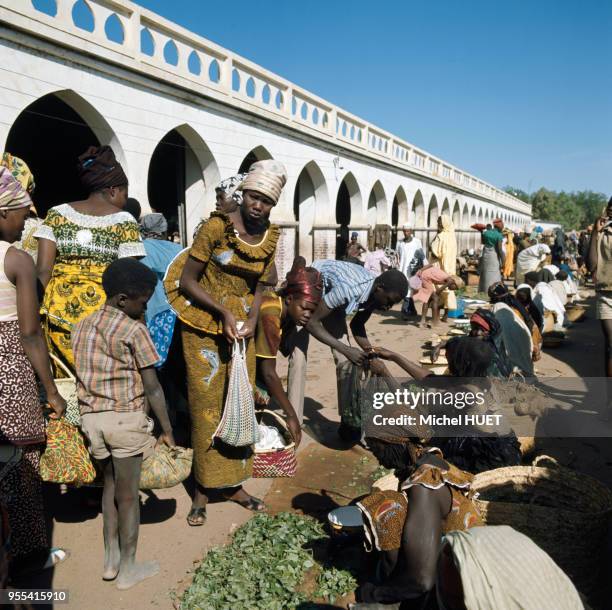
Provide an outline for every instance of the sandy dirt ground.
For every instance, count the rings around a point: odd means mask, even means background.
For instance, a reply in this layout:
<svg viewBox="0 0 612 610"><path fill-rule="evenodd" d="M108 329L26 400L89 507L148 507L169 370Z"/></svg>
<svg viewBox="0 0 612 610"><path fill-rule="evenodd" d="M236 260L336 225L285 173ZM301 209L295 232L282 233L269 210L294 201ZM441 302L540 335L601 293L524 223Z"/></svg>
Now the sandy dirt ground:
<svg viewBox="0 0 612 610"><path fill-rule="evenodd" d="M141 560L157 559L162 567L159 576L125 592L120 592L110 583L102 581L102 519L97 508L88 508L82 491L70 491L62 495L54 485L47 489L47 505L53 517L53 545L70 549L71 557L56 569L21 584L70 590L70 608L129 610L153 607L168 609L173 607L173 596L188 584L190 573L209 548L224 543L233 529L250 518L250 512L232 503L216 503L209 507L207 524L199 528L189 528L185 520L191 499L183 486L142 495L142 519L138 555ZM336 437L337 422L336 385L333 362L329 349L313 340L310 348L305 411L305 438L300 450L309 472L297 480L277 481L271 489L271 481L253 480L246 485L248 491L266 499L272 510L285 510L291 507L314 513L321 510L321 496L327 496L330 508L368 490L365 481L375 467L374 460L360 447L348 450ZM603 345L599 324L594 318L592 302L588 319L570 329L566 343L562 347L547 350L536 367L543 376L603 376L602 352ZM562 462L612 485L612 453L610 441L593 439L562 441L552 440L540 442L538 452L553 454ZM373 344L398 351L413 359L423 357L422 345L433 333L401 321L398 310L374 316L367 327ZM287 363L280 361L280 370L284 374Z"/></svg>

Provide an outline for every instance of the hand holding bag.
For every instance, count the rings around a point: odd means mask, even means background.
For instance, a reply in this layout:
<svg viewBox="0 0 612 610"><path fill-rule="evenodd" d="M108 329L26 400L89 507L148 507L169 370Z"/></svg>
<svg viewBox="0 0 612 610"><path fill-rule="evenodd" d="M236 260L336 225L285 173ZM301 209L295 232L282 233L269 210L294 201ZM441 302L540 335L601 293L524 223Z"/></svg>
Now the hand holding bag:
<svg viewBox="0 0 612 610"><path fill-rule="evenodd" d="M244 339L234 341L228 387L222 418L213 436L214 439L218 439L229 445L237 447L247 446L255 444L259 439L258 427L255 415L255 408L253 390L249 378L246 360L246 343Z"/></svg>

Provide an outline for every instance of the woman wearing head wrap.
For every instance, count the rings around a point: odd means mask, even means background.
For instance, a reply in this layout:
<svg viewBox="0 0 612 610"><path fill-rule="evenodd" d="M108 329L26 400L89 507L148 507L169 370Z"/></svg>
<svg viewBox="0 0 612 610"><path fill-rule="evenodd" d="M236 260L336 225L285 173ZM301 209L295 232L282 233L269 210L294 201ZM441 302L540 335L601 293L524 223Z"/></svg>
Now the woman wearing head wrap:
<svg viewBox="0 0 612 610"><path fill-rule="evenodd" d="M539 329L523 305L511 294L502 281L489 287L488 295L493 306L493 311L502 328L502 335L510 362L523 374L532 376L534 372L533 363L541 357L541 351L542 337Z"/></svg>
<svg viewBox="0 0 612 610"><path fill-rule="evenodd" d="M501 231L503 224L498 218L494 223L496 227L482 231L482 240L483 248L480 259L479 266L479 292L487 293L489 286L502 280L501 271L505 263L505 261L502 247L503 243L503 235Z"/></svg>
<svg viewBox="0 0 612 610"><path fill-rule="evenodd" d="M295 345L293 339L298 332L298 326L305 327L322 297L323 285L321 275L315 268L305 266L305 258L297 257L282 286L276 294L265 294L262 300L255 338L255 346L257 358L256 395L258 404L267 404L270 395L285 412L289 429L297 445L301 438L301 417L304 405L292 405L276 372L276 358L279 351L286 357L290 357Z"/></svg>
<svg viewBox="0 0 612 610"><path fill-rule="evenodd" d="M528 537L505 524L450 532L445 535L437 569L436 594L439 608L465 608L471 610L583 610L584 606L578 592L568 576L560 569L550 556Z"/></svg>
<svg viewBox="0 0 612 610"><path fill-rule="evenodd" d="M194 526L204 524L209 490L223 490L224 497L255 511L263 510L265 506L262 501L249 495L241 486L252 473L252 447L231 447L212 440L221 418L226 397L232 350L234 342L254 336L264 287L273 268L279 229L269 224L269 214L278 201L287 177L283 166L275 161L255 163L240 186L244 200L238 209L228 214L214 212L202 226L190 249L178 256L168 270L164 283L169 302L183 323L181 332L186 365L194 458L193 471L198 485L187 521ZM255 345L248 340L246 358L250 380L253 385L255 373Z"/></svg>
<svg viewBox="0 0 612 610"><path fill-rule="evenodd" d="M457 272L456 266L457 250L457 241L454 226L449 216L444 214L438 218L438 233L430 245L430 249L432 257L431 262L438 267L444 272L450 275L455 276ZM443 292L440 307L445 308L445 317L449 310L453 310L457 308L457 304L454 290L446 288Z"/></svg>
<svg viewBox="0 0 612 610"><path fill-rule="evenodd" d="M140 257L146 255L137 222L130 214L122 210L126 203L128 191L128 179L109 145L97 148L91 147L79 157L77 169L82 185L90 193L86 200L63 204L50 209L44 222L34 234L39 239L38 276L45 290L41 311L46 330L50 350L74 371L74 363L70 341L73 326L104 304L105 296L102 286L102 273L114 259L125 257Z"/></svg>
<svg viewBox="0 0 612 610"><path fill-rule="evenodd" d="M397 488L374 492L356 504L363 516L367 551L375 550L378 559L375 572L357 591L357 600L365 604L389 604L411 600L419 608L435 583L435 571L442 535L447 532L481 526L483 522L474 503L471 489L472 475L457 468L445 459L441 451L435 447L425 448L420 437L423 431L405 422L406 407L386 406L377 413L379 419L367 418L365 425L365 439L368 446L381 465L388 469L393 469L397 482Z"/></svg>
<svg viewBox="0 0 612 610"><path fill-rule="evenodd" d="M554 240L551 247L552 263L556 265L560 264L567 252L566 241L566 237L564 232L562 228L558 227L554 229Z"/></svg>
<svg viewBox="0 0 612 610"><path fill-rule="evenodd" d="M24 190L31 196L35 187L34 177L27 164L20 158L5 152L2 157L0 164L9 169L14 178L19 182ZM34 235L36 231L42 222L38 217L36 209L33 202L29 210L30 212L25 224L21 239L14 244L14 246L25 251L30 254L36 263L37 259L38 243Z"/></svg>
<svg viewBox="0 0 612 610"><path fill-rule="evenodd" d="M53 380L49 359L39 320L35 267L29 255L12 246L20 238L32 202L28 194L5 167L0 167L0 388L0 444L13 446L18 462L0 480L0 494L6 501L11 539L12 560L11 570L16 572L24 568L50 567L67 556L61 549L49 549L43 508L42 485L39 472L40 456L46 440L44 419L40 402L37 378L44 387L53 418L62 416L67 407Z"/></svg>

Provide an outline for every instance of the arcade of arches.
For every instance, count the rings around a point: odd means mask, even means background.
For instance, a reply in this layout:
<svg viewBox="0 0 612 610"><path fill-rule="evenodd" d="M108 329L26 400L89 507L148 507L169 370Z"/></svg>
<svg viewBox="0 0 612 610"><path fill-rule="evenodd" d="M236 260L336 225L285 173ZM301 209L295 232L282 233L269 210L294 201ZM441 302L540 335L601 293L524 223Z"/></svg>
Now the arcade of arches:
<svg viewBox="0 0 612 610"><path fill-rule="evenodd" d="M308 261L321 256L322 249L317 247L317 231L323 226L329 235L325 256L343 257L352 231L357 231L361 243L374 247L374 234L381 245L395 247L406 222L414 228L417 235L428 244L435 232L439 213L449 213L458 231L460 249L477 245L477 233L469 229L472 223L492 219L500 213L486 201L479 205L450 196L423 195L427 189L413 191L408 197L409 187L397 186L388 192L378 179L367 191L351 172L336 178L337 191L333 181L325 177L319 165L311 160L302 165L293 184L293 192L284 195L292 203L281 205L273 218L293 231L290 250L283 255L287 258L301 253ZM49 207L84 197L76 174L76 158L91 145L111 144L118 157L124 163L124 154L119 140L104 118L83 99L73 92L66 91L47 94L28 105L13 122L6 140L6 150L24 159L34 172L37 187L33 197L40 215L44 216ZM190 242L193 229L214 207L214 188L221 176L214 156L202 137L188 125L180 125L165 133L157 142L152 142L150 151L142 151L148 158L145 183L138 193L144 199L146 197L149 207L167 216L171 232L178 232L184 245ZM273 157L263 145L244 152L237 172L246 172L254 162ZM505 211L504 219L518 231L524 221L510 211ZM330 209L329 203L335 199L335 208ZM147 210L147 201L140 201Z"/></svg>

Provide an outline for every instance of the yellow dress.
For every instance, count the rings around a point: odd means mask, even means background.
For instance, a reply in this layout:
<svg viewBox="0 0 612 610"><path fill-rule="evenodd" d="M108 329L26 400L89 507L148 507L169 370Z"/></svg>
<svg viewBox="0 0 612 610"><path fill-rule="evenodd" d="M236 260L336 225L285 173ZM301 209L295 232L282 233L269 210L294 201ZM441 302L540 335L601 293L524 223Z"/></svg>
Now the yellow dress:
<svg viewBox="0 0 612 610"><path fill-rule="evenodd" d="M180 278L185 264L189 256L206 264L200 282L203 289L232 312L238 321L247 319L252 304L257 283L273 269L279 229L272 225L258 244L252 245L239 239L228 216L215 211L200 229L190 249L182 252L169 267L164 283L169 302L181 321L181 330L187 373L189 407L192 427L192 445L194 452L193 470L197 482L205 488L224 488L238 486L251 477L253 447L231 447L212 438L223 413L231 362L231 346L222 334L222 321L217 315L191 303L179 289ZM251 383L254 387L255 369L255 346L252 340L247 342L247 364Z"/></svg>
<svg viewBox="0 0 612 610"><path fill-rule="evenodd" d="M102 275L107 266L118 257L144 257L146 253L141 239L139 227L131 214L121 211L103 217L80 213L67 203L50 209L44 221L34 233L34 238L52 240L56 245L56 256L51 278L46 288L41 310L49 350L74 371L74 361L71 346L71 332L74 325L98 309L105 302L106 296L102 287Z"/></svg>

